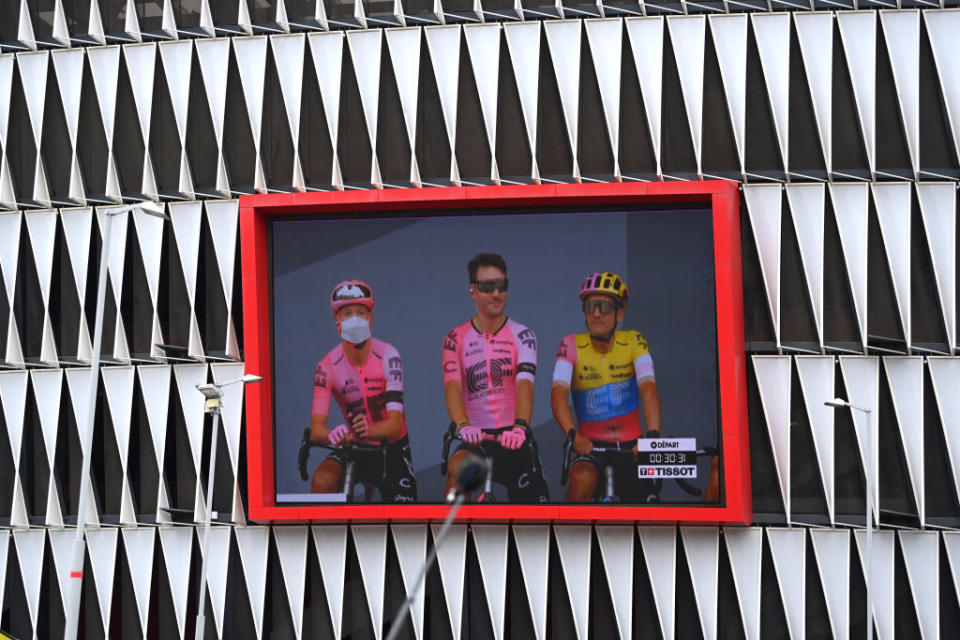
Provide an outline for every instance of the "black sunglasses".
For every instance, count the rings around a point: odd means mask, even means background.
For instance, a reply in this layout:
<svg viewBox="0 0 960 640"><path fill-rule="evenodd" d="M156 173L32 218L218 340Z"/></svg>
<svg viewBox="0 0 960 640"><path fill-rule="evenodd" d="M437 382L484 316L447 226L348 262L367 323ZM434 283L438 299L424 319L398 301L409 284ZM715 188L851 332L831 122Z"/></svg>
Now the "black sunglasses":
<svg viewBox="0 0 960 640"><path fill-rule="evenodd" d="M486 281L473 281L471 284L476 287L476 290L483 293L492 293L495 289L505 293L508 289L508 279L503 278L501 279Z"/></svg>

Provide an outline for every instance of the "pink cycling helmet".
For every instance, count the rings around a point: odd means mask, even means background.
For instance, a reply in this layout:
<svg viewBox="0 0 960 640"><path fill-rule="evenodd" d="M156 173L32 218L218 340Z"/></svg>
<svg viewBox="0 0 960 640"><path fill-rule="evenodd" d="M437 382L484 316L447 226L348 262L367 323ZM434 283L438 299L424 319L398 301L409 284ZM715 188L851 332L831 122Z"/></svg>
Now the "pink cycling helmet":
<svg viewBox="0 0 960 640"><path fill-rule="evenodd" d="M629 290L624 280L618 275L614 273L606 271L607 272L596 272L587 276L580 288L580 300L591 294L603 294L613 298L625 307L629 299Z"/></svg>
<svg viewBox="0 0 960 640"><path fill-rule="evenodd" d="M374 299L372 288L366 283L360 280L350 279L339 283L334 287L331 293L331 309L334 315L343 307L352 304L359 304L365 306L372 314L374 305Z"/></svg>

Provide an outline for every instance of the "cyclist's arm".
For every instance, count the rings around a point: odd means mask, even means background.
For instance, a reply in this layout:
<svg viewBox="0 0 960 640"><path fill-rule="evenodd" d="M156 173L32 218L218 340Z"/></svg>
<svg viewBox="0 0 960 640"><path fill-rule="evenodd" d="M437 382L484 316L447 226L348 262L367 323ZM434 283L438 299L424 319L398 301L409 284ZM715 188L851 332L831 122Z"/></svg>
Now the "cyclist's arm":
<svg viewBox="0 0 960 640"><path fill-rule="evenodd" d="M567 335L561 340L556 355L551 393L551 408L556 421L565 434L577 428L568 400L570 395L570 388L577 356L575 336Z"/></svg>
<svg viewBox="0 0 960 640"><path fill-rule="evenodd" d="M651 378L643 379L639 384L639 392L642 403L646 427L646 433L653 431L660 433L661 429L661 417L660 406L656 382Z"/></svg>
<svg viewBox="0 0 960 640"><path fill-rule="evenodd" d="M565 434L574 433L574 440L573 447L575 452L580 455L589 455L593 448L593 442L578 432L568 401L570 390L569 385L561 380L555 380L551 390L551 405L554 417L558 424Z"/></svg>
<svg viewBox="0 0 960 640"><path fill-rule="evenodd" d="M392 345L385 345L383 360L383 374L385 379L386 419L380 422L370 425L367 437L379 440L384 439L395 440L403 434L404 416L403 371L402 360L398 352Z"/></svg>
<svg viewBox="0 0 960 640"><path fill-rule="evenodd" d="M329 445L328 437L330 432L326 425L328 417L326 414L314 413L311 418L311 423L310 428L312 441L325 445Z"/></svg>
<svg viewBox="0 0 960 640"><path fill-rule="evenodd" d="M643 335L638 332L634 332L635 340L633 347L634 367L637 380L639 393L643 406L643 410L647 435L653 430L660 434L661 424L660 406L655 377L653 360L649 350L649 346Z"/></svg>
<svg viewBox="0 0 960 640"><path fill-rule="evenodd" d="M551 392L551 406L554 418L561 429L566 435L571 429L576 430L576 425L568 401L570 394L569 386L559 382L555 382L552 387Z"/></svg>
<svg viewBox="0 0 960 640"><path fill-rule="evenodd" d="M525 420L528 425L532 417L534 390L534 384L532 380L525 379L517 381L517 389L515 411L515 418Z"/></svg>
<svg viewBox="0 0 960 640"><path fill-rule="evenodd" d="M330 406L331 386L333 382L332 369L329 365L328 358L324 358L317 365L315 370L310 430L311 434L311 440L325 445L329 444L328 436L330 431L326 425Z"/></svg>
<svg viewBox="0 0 960 640"><path fill-rule="evenodd" d="M454 424L459 425L468 421L466 409L462 395L461 358L460 340L455 328L445 336L442 352L442 367L444 379L445 404L451 420Z"/></svg>
<svg viewBox="0 0 960 640"><path fill-rule="evenodd" d="M446 407L451 420L455 424L459 425L467 421L466 409L462 397L462 389L460 381L447 381L444 386Z"/></svg>
<svg viewBox="0 0 960 640"><path fill-rule="evenodd" d="M380 422L369 425L368 438L379 440L383 439L394 440L400 437L402 433L403 421L403 413L400 411L391 410L387 412L387 418Z"/></svg>
<svg viewBox="0 0 960 640"><path fill-rule="evenodd" d="M511 330L515 332L514 337L517 350L516 388L515 418L524 420L528 425L532 417L535 375L537 366L537 344L534 332L525 326L517 324L511 326Z"/></svg>

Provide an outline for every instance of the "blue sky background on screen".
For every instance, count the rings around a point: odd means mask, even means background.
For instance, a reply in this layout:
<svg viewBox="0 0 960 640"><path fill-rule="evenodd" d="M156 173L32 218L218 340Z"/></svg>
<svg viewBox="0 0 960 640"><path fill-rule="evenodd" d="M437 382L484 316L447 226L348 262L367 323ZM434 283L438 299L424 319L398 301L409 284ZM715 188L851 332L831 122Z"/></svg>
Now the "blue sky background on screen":
<svg viewBox="0 0 960 640"><path fill-rule="evenodd" d="M550 392L555 352L563 335L586 331L577 293L585 275L601 269L624 275L633 296L621 329L637 329L647 337L654 360L665 436L695 436L699 446L717 443L716 334L712 224L709 210L695 211L485 215L463 215L411 219L279 220L272 225L274 284L273 330L277 494L309 492L308 484L300 480L295 464L301 433L310 423L313 369L339 339L330 311L328 295L335 282L358 277L373 286L376 302L372 335L396 346L403 360L406 417L421 501L440 501L444 485L439 468L443 432L449 423L443 400L441 347L444 334L476 313L468 291L467 261L478 252L499 252L507 262L510 287L506 314L533 329L539 341L533 425L552 500L562 501L564 490L559 481L563 435L551 417ZM662 496L665 501L696 501L668 480ZM323 450L312 451L309 472L323 459ZM701 461L697 484L705 483L709 462ZM330 425L343 420L332 402Z"/></svg>

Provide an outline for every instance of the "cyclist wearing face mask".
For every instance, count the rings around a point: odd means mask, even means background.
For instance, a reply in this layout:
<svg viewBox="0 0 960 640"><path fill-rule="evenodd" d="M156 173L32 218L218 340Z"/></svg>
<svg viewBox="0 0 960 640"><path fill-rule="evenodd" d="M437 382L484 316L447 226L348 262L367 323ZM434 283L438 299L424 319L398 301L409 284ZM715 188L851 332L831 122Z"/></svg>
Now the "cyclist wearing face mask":
<svg viewBox="0 0 960 640"><path fill-rule="evenodd" d="M623 318L629 301L629 291L624 280L612 272L597 272L588 276L580 288L580 296L588 333L566 335L559 345L554 369L551 402L555 419L565 433L574 433L573 448L577 455L570 467L566 502L592 501L597 485L599 470L607 466L614 466L616 486L621 497L633 501L656 501L657 491L650 480L638 480L634 456L590 454L594 447L636 452L638 437L660 437L660 408L652 358L645 338L639 332L616 330ZM638 415L641 403L647 429L645 435ZM568 404L572 389L576 423Z"/></svg>
<svg viewBox="0 0 960 640"><path fill-rule="evenodd" d="M480 452L492 459L494 466L494 481L507 486L510 501L523 502L546 502L548 494L535 448L531 445L530 421L533 407L533 386L536 369L536 337L530 329L505 315L508 285L506 262L497 254L481 253L468 262L469 292L476 306L476 314L468 321L449 332L444 340L442 354L446 405L450 418L457 428L463 444L452 456L448 468L447 491L453 486L458 464L469 452Z"/></svg>
<svg viewBox="0 0 960 640"><path fill-rule="evenodd" d="M354 457L357 481L377 486L384 502L408 502L416 500L416 482L413 472L404 414L402 360L392 345L372 337L370 328L374 305L373 293L369 285L359 280L347 280L335 286L331 294L331 309L342 341L320 361L315 369L310 440L334 447L352 443L356 446L349 451L334 451L316 468L311 481L311 491L317 494L342 491L343 475L348 456ZM348 422L331 427L327 424L331 393Z"/></svg>

